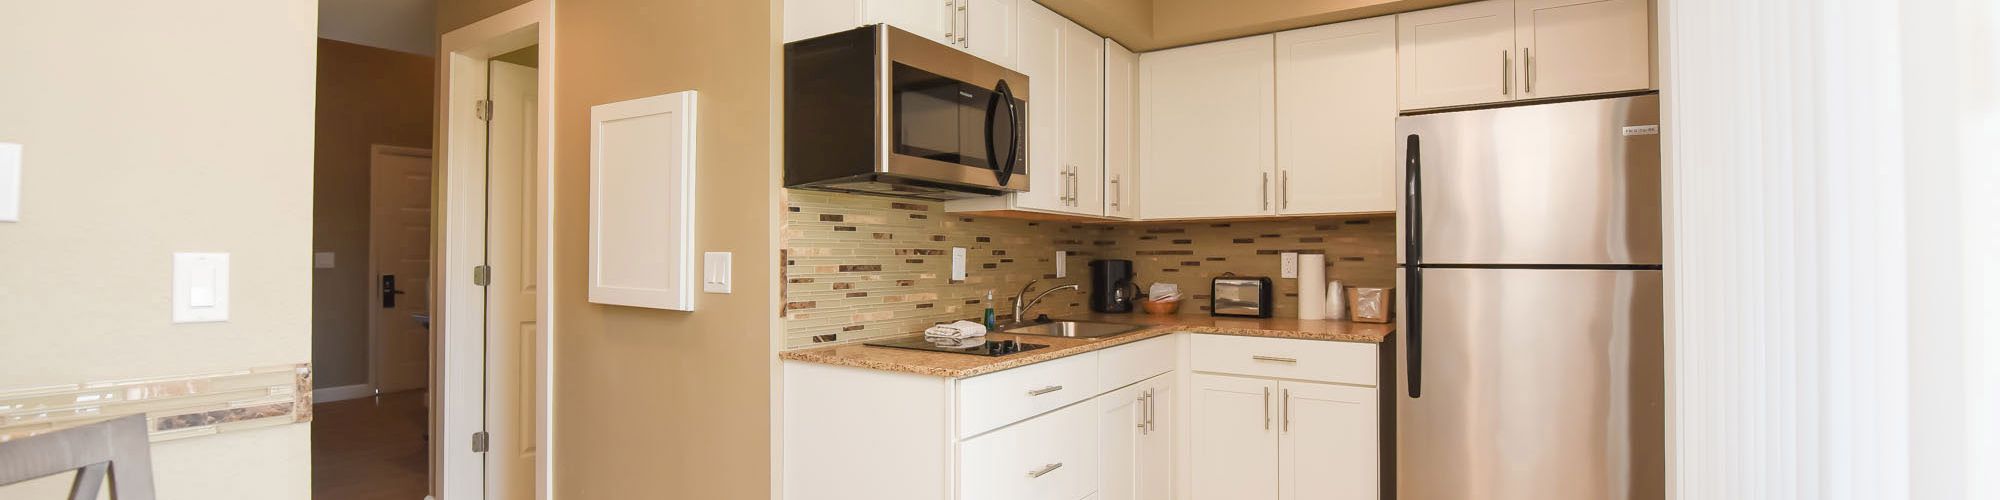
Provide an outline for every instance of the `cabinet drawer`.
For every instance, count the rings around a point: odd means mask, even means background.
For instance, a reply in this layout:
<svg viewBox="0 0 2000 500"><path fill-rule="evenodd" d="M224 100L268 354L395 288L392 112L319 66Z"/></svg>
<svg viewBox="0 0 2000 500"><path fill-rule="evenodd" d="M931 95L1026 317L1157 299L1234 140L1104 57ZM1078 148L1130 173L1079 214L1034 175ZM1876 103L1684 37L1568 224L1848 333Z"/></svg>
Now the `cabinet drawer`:
<svg viewBox="0 0 2000 500"><path fill-rule="evenodd" d="M1064 358L961 380L958 384L958 401L959 437L964 438L984 432L1094 396L1098 391L1097 376L1098 352L1090 352Z"/></svg>
<svg viewBox="0 0 2000 500"><path fill-rule="evenodd" d="M1075 500L1090 495L1096 490L1097 473L1094 405L1073 406L1027 420L1006 428L965 441L960 444L959 476L960 500Z"/></svg>
<svg viewBox="0 0 2000 500"><path fill-rule="evenodd" d="M1101 350L1098 367L1100 391L1114 390L1175 369L1178 333Z"/></svg>
<svg viewBox="0 0 2000 500"><path fill-rule="evenodd" d="M1191 365L1195 371L1373 386L1377 384L1377 348L1374 344L1198 334L1191 337Z"/></svg>

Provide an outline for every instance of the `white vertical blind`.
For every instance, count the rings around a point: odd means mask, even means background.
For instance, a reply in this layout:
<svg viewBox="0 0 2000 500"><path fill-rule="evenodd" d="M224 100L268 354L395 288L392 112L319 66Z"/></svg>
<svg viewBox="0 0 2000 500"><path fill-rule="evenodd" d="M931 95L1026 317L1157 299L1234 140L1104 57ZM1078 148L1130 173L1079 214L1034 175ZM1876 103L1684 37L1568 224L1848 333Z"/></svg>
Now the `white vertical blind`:
<svg viewBox="0 0 2000 500"><path fill-rule="evenodd" d="M1996 237L2000 215L1994 85L2000 49L1991 0L1873 1L1869 0L1659 0L1668 169L1671 487L1676 499L1996 498L2000 339L1994 330Z"/></svg>

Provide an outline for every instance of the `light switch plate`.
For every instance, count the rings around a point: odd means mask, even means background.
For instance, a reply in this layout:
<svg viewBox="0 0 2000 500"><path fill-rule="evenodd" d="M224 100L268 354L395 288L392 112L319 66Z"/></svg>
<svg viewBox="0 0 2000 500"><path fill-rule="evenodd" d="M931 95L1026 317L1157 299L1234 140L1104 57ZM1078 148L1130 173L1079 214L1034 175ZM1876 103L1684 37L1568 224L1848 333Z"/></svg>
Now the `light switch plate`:
<svg viewBox="0 0 2000 500"><path fill-rule="evenodd" d="M962 281L966 279L967 275L966 267L967 251L965 247L953 247L951 251L951 261L950 280Z"/></svg>
<svg viewBox="0 0 2000 500"><path fill-rule="evenodd" d="M335 253L330 251L325 252L315 252L313 256L313 267L319 269L330 269L335 267Z"/></svg>
<svg viewBox="0 0 2000 500"><path fill-rule="evenodd" d="M1057 278L1067 278L1067 251L1057 250L1055 257L1055 274Z"/></svg>
<svg viewBox="0 0 2000 500"><path fill-rule="evenodd" d="M732 254L728 252L704 252L703 291L710 293L731 293L732 265Z"/></svg>
<svg viewBox="0 0 2000 500"><path fill-rule="evenodd" d="M1297 278L1299 271L1299 253L1295 252L1286 252L1281 254L1281 278Z"/></svg>
<svg viewBox="0 0 2000 500"><path fill-rule="evenodd" d="M20 216L22 172L22 148L21 144L0 142L0 222L18 222Z"/></svg>
<svg viewBox="0 0 2000 500"><path fill-rule="evenodd" d="M220 322L229 320L230 294L230 255L226 253L174 253L173 266L172 321L178 323Z"/></svg>

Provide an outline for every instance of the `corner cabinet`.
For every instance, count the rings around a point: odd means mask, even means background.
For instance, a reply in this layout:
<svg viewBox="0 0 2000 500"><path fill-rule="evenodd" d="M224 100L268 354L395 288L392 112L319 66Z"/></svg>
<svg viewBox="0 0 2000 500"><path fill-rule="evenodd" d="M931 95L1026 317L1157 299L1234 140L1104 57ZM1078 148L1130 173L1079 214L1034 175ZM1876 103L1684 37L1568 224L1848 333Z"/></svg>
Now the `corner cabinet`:
<svg viewBox="0 0 2000 500"><path fill-rule="evenodd" d="M1648 0L1487 0L1397 15L1400 109L1409 110L1462 106L1526 99L1573 96L1645 89L1653 85L1652 35Z"/></svg>
<svg viewBox="0 0 2000 500"><path fill-rule="evenodd" d="M784 41L789 42L842 31L869 24L884 23L1007 66L1015 65L1016 43L1013 39L1017 2L1030 0L785 0L784 5Z"/></svg>
<svg viewBox="0 0 2000 500"><path fill-rule="evenodd" d="M1031 99L1028 113L1027 166L1030 181L1028 191L1000 196L957 200L945 203L947 212L1024 212L1062 217L1077 216L1092 218L1106 216L1105 136L1105 39L1077 24L1032 1L1020 1L1017 6L1016 32L1017 60L1010 66L1029 77Z"/></svg>
<svg viewBox="0 0 2000 500"><path fill-rule="evenodd" d="M1269 215L1273 213L1274 121L1274 35L1262 35L1140 54L1140 164L1144 170L1139 180L1140 215L1144 219L1207 218Z"/></svg>

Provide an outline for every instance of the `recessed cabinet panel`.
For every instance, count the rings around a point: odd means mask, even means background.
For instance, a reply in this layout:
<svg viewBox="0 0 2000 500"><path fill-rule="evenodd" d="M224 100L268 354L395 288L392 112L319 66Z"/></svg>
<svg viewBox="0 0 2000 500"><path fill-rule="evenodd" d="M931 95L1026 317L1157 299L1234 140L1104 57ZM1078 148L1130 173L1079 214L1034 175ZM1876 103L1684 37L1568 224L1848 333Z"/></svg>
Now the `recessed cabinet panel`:
<svg viewBox="0 0 2000 500"><path fill-rule="evenodd" d="M1279 33L1276 38L1277 76L1277 158L1279 177L1279 214L1296 214L1394 212L1396 200L1394 140L1396 113L1396 24L1393 15Z"/></svg>
<svg viewBox="0 0 2000 500"><path fill-rule="evenodd" d="M1140 194L1142 218L1150 219L1250 216L1273 214L1274 138L1274 80L1273 35L1263 35L1141 54L1141 159Z"/></svg>
<svg viewBox="0 0 2000 500"><path fill-rule="evenodd" d="M1138 56L1117 43L1107 39L1105 43L1104 96L1104 160L1105 164L1104 203L1106 217L1129 219L1137 216L1136 181L1138 153L1137 110L1139 67Z"/></svg>
<svg viewBox="0 0 2000 500"><path fill-rule="evenodd" d="M1007 67L1015 67L1018 62L1018 44L1015 38L1018 20L1017 0L958 0L966 9L960 14L961 35L966 37L963 47L972 54Z"/></svg>
<svg viewBox="0 0 2000 500"><path fill-rule="evenodd" d="M1651 37L1649 29L1648 3L1644 0L1517 0L1516 38L1520 48L1522 65L1519 77L1523 98L1588 94L1643 89L1651 85Z"/></svg>
<svg viewBox="0 0 2000 500"><path fill-rule="evenodd" d="M1401 109L1406 110L1496 102L1513 99L1515 91L1512 80L1517 57L1514 48L1514 4L1507 0L1488 0L1398 15L1399 82Z"/></svg>
<svg viewBox="0 0 2000 500"><path fill-rule="evenodd" d="M1020 14L1018 34L1019 62L1015 69L1029 77L1033 105L1028 112L1027 170L1030 175L1030 191L1013 195L1018 207L1059 212L1067 208L1067 180L1062 163L1063 74L1065 28L1070 22L1035 2L1025 1L1019 4Z"/></svg>
<svg viewBox="0 0 2000 500"><path fill-rule="evenodd" d="M1104 39L1077 24L1064 20L1062 87L1061 93L1063 120L1061 127L1063 153L1062 164L1068 171L1069 201L1062 211L1083 215L1102 215L1104 208L1103 193L1104 103Z"/></svg>
<svg viewBox="0 0 2000 500"><path fill-rule="evenodd" d="M1272 499L1278 496L1278 456L1276 450L1278 435L1275 418L1277 382L1252 378L1202 374L1194 374L1190 393L1192 421L1189 433L1191 465L1189 469L1192 499L1198 500Z"/></svg>
<svg viewBox="0 0 2000 500"><path fill-rule="evenodd" d="M1379 458L1380 442L1378 438L1379 403L1375 389L1340 385L1285 381L1279 383L1280 425L1279 453L1280 473L1280 500L1373 500L1379 497Z"/></svg>

